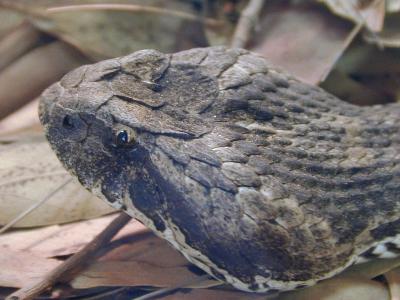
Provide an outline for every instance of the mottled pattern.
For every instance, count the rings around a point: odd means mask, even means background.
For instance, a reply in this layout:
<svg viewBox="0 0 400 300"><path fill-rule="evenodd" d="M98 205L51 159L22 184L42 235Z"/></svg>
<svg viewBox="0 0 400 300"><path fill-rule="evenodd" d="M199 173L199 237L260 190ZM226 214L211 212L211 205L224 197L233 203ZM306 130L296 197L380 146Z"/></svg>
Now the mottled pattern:
<svg viewBox="0 0 400 300"><path fill-rule="evenodd" d="M394 104L385 106L359 107L343 102L319 88L305 84L271 66L264 58L244 50L213 47L166 55L153 50L140 51L127 56L79 68L48 89L42 96L40 116L51 145L64 165L89 189L116 207L121 207L168 240L190 260L214 276L244 290L264 291L274 289L286 290L311 284L333 275L352 263L362 254L371 254L381 242L393 242L384 249L397 248L396 236L400 230L400 105ZM115 136L124 129L134 141L124 146L116 145Z"/></svg>

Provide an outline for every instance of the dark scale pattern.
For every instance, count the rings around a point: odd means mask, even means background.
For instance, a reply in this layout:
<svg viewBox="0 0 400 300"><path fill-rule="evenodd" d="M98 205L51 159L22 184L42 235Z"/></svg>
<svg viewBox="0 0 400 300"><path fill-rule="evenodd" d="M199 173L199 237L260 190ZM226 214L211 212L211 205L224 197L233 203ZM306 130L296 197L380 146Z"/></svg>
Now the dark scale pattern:
<svg viewBox="0 0 400 300"><path fill-rule="evenodd" d="M53 148L62 162L87 187L114 205L125 205L127 212L137 217L168 240L202 269L245 290L288 289L311 284L337 272L360 255L374 252L370 247L387 238L394 239L386 248L398 253L394 237L399 233L400 169L400 106L396 104L372 107L359 107L343 102L319 88L307 85L271 65L261 57L244 50L216 47L190 50L168 56L153 50L140 51L125 57L82 67L70 73L44 93L41 103L41 119ZM114 135L122 129L133 136L135 141L124 148L114 144ZM66 115L71 126L62 126Z"/></svg>

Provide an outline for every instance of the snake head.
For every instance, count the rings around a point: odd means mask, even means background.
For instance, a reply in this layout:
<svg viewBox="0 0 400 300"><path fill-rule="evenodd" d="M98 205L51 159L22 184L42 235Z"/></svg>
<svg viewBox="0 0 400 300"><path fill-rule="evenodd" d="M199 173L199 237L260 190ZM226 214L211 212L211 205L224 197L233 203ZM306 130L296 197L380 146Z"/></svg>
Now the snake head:
<svg viewBox="0 0 400 300"><path fill-rule="evenodd" d="M161 223L159 216L165 196L158 183L165 177L165 168L170 168L169 172L178 174L180 167L173 164L170 158L160 155L159 144L170 142L172 152L179 152L179 147L186 141L194 140L211 130L210 125L194 114L182 113L186 107L193 107L193 96L197 103L204 104L217 89L213 80L199 73L194 65L171 63L172 57L154 50L143 50L121 58L104 61L96 64L83 66L64 76L61 81L54 84L42 94L39 111L40 119L45 129L46 135L53 149L66 168L88 189L115 207L119 208L129 206L139 214L144 210L149 216L142 222ZM193 87L193 79L202 79L201 83ZM200 104L198 109L203 109Z"/></svg>

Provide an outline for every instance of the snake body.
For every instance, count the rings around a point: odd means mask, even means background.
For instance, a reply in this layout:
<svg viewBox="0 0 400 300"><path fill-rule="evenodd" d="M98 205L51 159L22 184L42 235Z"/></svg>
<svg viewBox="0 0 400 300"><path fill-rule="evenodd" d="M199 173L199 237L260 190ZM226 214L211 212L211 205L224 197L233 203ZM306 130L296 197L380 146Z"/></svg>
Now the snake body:
<svg viewBox="0 0 400 300"><path fill-rule="evenodd" d="M271 65L262 57L245 50L212 47L189 50L173 54L164 54L154 50L139 51L127 56L80 67L46 90L41 97L40 117L50 144L64 165L84 186L116 208L120 208L139 220L169 242L193 263L216 278L245 291L288 290L313 284L338 273L350 265L367 257L389 257L397 254L400 239L400 104L360 107L346 103L319 88L305 84Z"/></svg>

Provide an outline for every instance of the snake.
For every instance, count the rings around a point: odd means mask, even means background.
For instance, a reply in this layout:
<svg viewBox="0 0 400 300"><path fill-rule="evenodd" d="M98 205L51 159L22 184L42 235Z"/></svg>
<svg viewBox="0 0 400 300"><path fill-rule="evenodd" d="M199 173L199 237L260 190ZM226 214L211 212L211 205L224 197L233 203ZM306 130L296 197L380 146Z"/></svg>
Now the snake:
<svg viewBox="0 0 400 300"><path fill-rule="evenodd" d="M120 209L141 222L158 236L166 240L192 263L213 277L238 289L251 292L285 291L309 286L340 273L351 265L372 259L396 257L400 251L400 103L370 106L357 106L341 100L318 87L304 83L258 54L245 50L217 46L187 50L167 55L156 50L141 50L125 56L82 66L72 71L45 90L41 96L39 114L48 141L65 168L86 188L115 208Z"/></svg>

